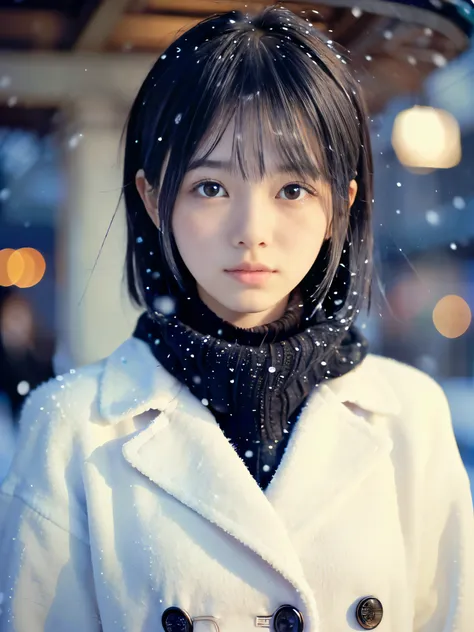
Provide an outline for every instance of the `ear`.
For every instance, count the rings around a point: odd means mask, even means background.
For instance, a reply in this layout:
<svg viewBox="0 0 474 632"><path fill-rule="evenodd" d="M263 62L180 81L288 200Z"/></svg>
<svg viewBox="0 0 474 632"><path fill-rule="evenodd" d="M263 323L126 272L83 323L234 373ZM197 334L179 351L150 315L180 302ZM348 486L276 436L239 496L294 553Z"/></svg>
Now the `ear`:
<svg viewBox="0 0 474 632"><path fill-rule="evenodd" d="M357 195L358 187L356 180L352 179L349 185L349 208L351 208L354 202L356 195Z"/></svg>
<svg viewBox="0 0 474 632"><path fill-rule="evenodd" d="M159 218L158 211L157 194L145 178L144 170L140 169L136 174L135 181L137 189L149 216L157 228L159 228Z"/></svg>
<svg viewBox="0 0 474 632"><path fill-rule="evenodd" d="M356 180L351 180L349 187L349 193L348 197L349 201L349 208L351 208L354 202L357 193L358 187ZM331 238L332 234L332 216L328 225L325 237L325 240Z"/></svg>

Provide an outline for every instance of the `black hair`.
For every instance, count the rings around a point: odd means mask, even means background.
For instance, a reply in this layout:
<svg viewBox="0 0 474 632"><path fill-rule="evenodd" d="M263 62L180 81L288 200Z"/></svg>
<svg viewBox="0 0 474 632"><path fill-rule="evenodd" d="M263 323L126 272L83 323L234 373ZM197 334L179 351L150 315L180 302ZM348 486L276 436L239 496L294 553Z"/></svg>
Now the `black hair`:
<svg viewBox="0 0 474 632"><path fill-rule="evenodd" d="M138 306L148 306L155 296L185 294L192 286L193 280L178 252L172 231L171 216L182 181L197 151L205 158L217 144L231 120L235 120L234 143L234 163L246 179L256 171L261 178L265 173L263 139L274 138L281 157L301 176L317 176L330 185L332 193L332 233L301 285L305 297L330 309L343 322L352 320L370 293L372 257L372 161L367 114L358 83L349 71L348 61L333 44L303 19L282 7L270 7L253 17L236 11L207 18L180 36L158 59L145 79L131 108L126 128L123 186L127 218L126 274L130 297ZM158 192L160 231L152 222L135 186L136 172L143 168L147 182ZM358 191L351 209L349 203L349 185L352 178L357 179Z"/></svg>

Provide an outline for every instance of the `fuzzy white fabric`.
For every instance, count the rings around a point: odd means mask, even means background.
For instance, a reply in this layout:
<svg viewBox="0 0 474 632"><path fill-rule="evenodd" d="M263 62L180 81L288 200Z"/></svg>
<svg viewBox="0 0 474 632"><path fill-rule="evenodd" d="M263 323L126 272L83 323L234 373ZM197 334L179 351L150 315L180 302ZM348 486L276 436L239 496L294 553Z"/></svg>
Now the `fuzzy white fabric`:
<svg viewBox="0 0 474 632"><path fill-rule="evenodd" d="M0 508L1 537L0 550L0 632L160 631L162 611L173 605L185 609L192 617L215 616L221 632L253 632L256 616L269 616L283 603L300 608L305 621L305 632L348 632L361 629L354 615L362 598L374 595L385 608L379 632L471 632L474 628L474 521L469 481L456 446L448 406L441 388L419 370L371 355L352 373L324 384L311 397L293 433L279 469L265 492L260 489L206 407L156 362L145 343L131 337L107 359L46 383L30 396L23 413L20 446L2 489ZM199 621L193 626L196 632L216 630L211 622Z"/></svg>

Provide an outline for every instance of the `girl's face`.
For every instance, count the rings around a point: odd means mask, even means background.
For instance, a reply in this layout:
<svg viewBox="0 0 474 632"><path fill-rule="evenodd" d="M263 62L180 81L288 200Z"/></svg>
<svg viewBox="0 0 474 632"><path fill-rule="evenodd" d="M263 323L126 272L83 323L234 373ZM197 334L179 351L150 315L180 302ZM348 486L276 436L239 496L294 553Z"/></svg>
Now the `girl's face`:
<svg viewBox="0 0 474 632"><path fill-rule="evenodd" d="M324 240L330 236L331 216L331 195L329 185L317 180L302 180L296 174L285 171L281 164L280 157L270 145L264 148L266 177L245 180L239 170L231 170L231 162L234 133L231 124L215 148L202 164L191 164L180 189L172 215L172 228L180 255L196 281L199 295L205 304L220 317L239 327L248 328L268 323L282 316L286 308L290 292L301 282L312 266ZM150 195L141 170L137 175L137 186L149 214L157 226L156 195ZM244 263L269 268L269 272L232 273ZM349 196L351 205L358 189L354 180L350 186Z"/></svg>

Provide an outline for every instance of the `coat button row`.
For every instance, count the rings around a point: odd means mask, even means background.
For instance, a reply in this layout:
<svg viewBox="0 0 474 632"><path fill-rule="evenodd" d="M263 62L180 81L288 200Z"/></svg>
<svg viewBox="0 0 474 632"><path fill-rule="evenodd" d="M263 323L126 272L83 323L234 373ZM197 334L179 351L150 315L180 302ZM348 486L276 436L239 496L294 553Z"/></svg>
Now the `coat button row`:
<svg viewBox="0 0 474 632"><path fill-rule="evenodd" d="M256 617L255 627L264 627L269 628L271 626L274 632L303 632L304 628L303 617L299 610L290 605L282 605L271 617ZM196 617L192 619L187 612L177 607L170 607L162 614L162 625L165 632L192 632L194 622L199 621L208 621L214 624L216 632L219 632L219 626L217 621L214 617L208 616L204 616Z"/></svg>
<svg viewBox="0 0 474 632"><path fill-rule="evenodd" d="M256 617L254 626L262 628L271 628L275 632L304 632L304 621L301 612L291 605L283 605L277 609L273 615ZM177 607L170 607L162 614L162 625L165 632L193 632L193 621L208 621L214 624L216 632L220 632L217 620L211 616L202 616L192 619L188 613ZM374 597L366 597L359 602L356 608L356 616L358 624L365 630L373 630L379 625L383 617L383 610L382 603Z"/></svg>

